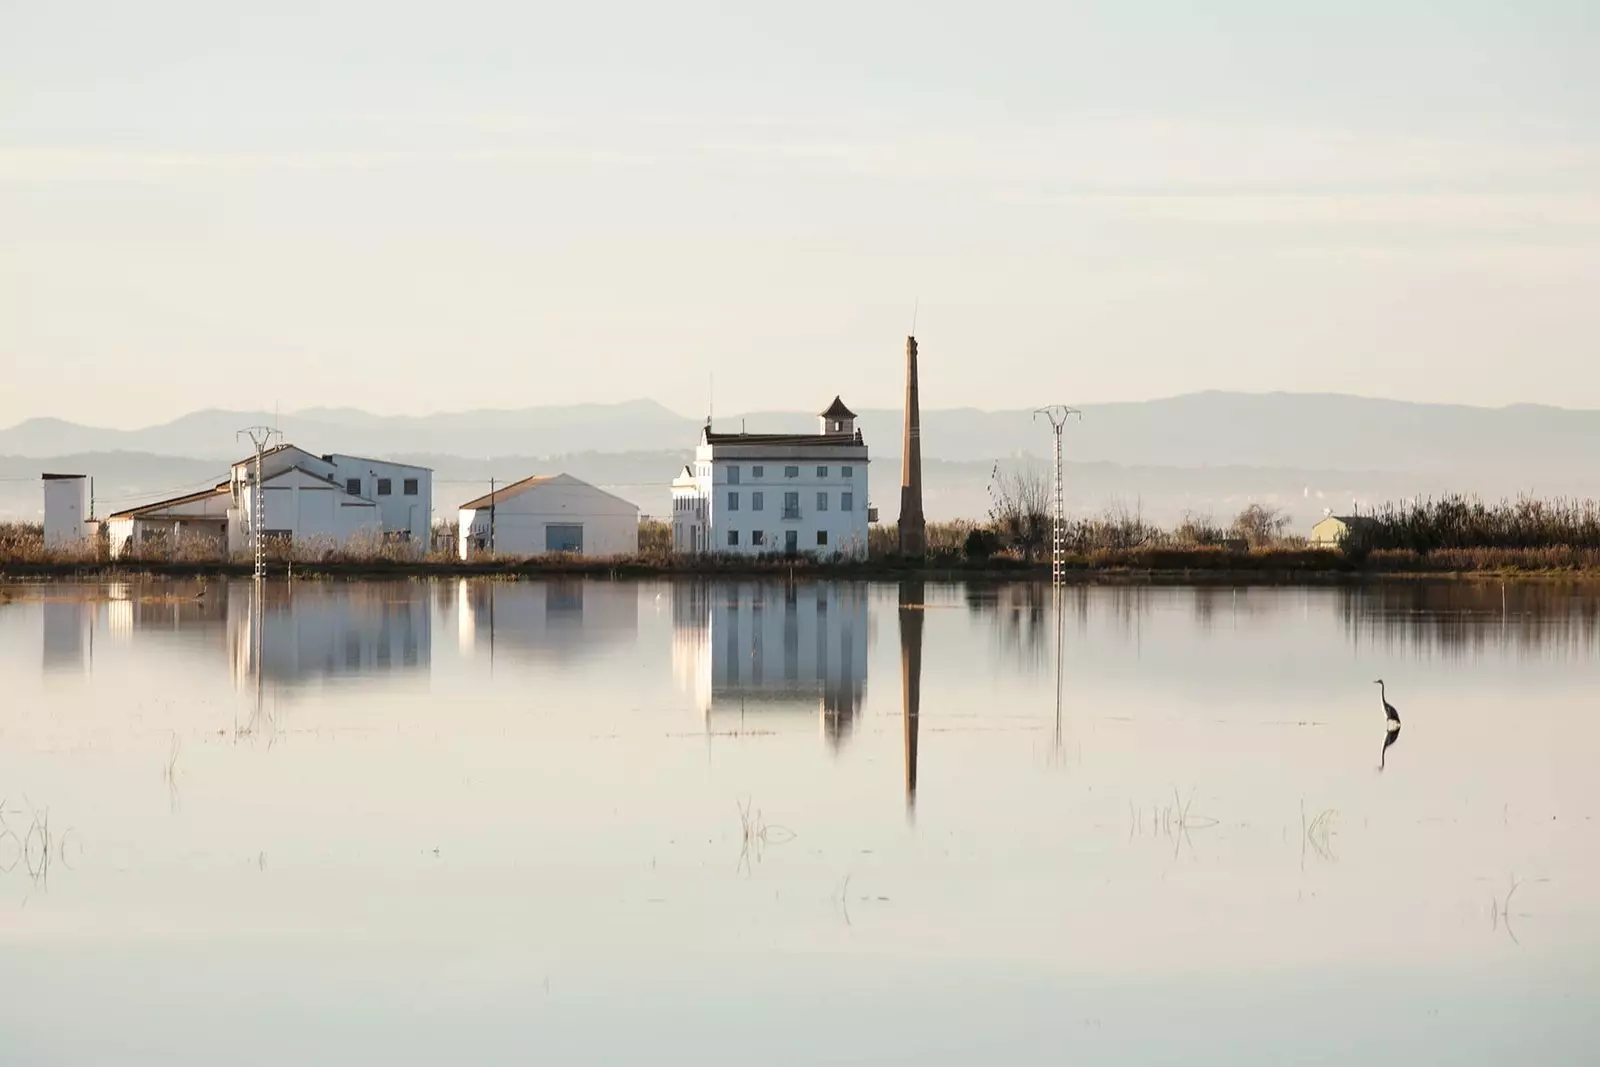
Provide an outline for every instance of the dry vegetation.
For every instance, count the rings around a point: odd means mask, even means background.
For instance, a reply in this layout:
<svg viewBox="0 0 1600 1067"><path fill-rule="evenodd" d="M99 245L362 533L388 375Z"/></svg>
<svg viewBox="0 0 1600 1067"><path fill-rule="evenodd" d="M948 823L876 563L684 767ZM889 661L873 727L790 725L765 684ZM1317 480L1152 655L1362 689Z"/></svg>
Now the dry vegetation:
<svg viewBox="0 0 1600 1067"><path fill-rule="evenodd" d="M1471 497L1386 506L1370 516L1346 551L1308 548L1303 538L1286 535L1286 515L1254 503L1223 525L1207 515L1189 515L1169 529L1147 521L1137 507L1113 506L1095 517L1070 519L1065 529L1066 566L1073 572L1271 573L1286 575L1361 573L1495 573L1600 571L1600 504L1590 501L1526 499L1489 506ZM1051 555L1048 480L1043 471L997 472L990 489L991 509L985 521L929 523L927 559L910 561L897 555L898 529L893 523L870 527L867 559L701 556L674 554L670 523L647 517L640 522L638 553L614 559L496 557L463 563L456 558L454 527L440 523L427 546L373 537L342 545L314 540L267 545L268 566L312 574L453 573L730 573L817 570L868 577L920 568L965 572L1037 573ZM214 538L147 541L109 564L104 539L63 550L46 550L39 523L0 524L0 568L13 574L55 574L102 567L179 573L248 572L254 556L249 551L227 558Z"/></svg>

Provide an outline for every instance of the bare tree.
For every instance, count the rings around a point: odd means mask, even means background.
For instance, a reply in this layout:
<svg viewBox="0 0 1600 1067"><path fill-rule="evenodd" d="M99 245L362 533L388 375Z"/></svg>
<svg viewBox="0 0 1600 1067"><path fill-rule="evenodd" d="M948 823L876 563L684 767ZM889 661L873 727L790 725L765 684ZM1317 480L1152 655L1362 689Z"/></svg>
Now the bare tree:
<svg viewBox="0 0 1600 1067"><path fill-rule="evenodd" d="M1051 495L1049 479L1042 468L1031 465L1004 471L995 463L988 488L991 504L989 514L990 525L1003 548L1015 551L1025 559L1036 559L1048 542L1050 526L1050 505Z"/></svg>
<svg viewBox="0 0 1600 1067"><path fill-rule="evenodd" d="M1231 528L1234 535L1244 539L1253 547L1262 547L1271 545L1281 536L1290 523L1289 516L1280 510L1252 502L1235 517Z"/></svg>

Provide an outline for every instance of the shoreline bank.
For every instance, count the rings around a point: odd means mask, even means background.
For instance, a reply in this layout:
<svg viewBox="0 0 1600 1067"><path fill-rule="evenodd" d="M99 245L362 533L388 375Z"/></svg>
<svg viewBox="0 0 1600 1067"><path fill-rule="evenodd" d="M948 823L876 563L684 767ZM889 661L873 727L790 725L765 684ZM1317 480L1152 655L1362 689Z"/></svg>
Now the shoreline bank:
<svg viewBox="0 0 1600 1067"><path fill-rule="evenodd" d="M571 577L623 580L674 579L745 579L867 581L1050 581L1049 562L949 560L916 561L892 559L862 561L736 560L711 557L676 560L506 560L465 562L444 560L342 560L269 563L266 573L270 579L341 580L470 578L513 580ZM1333 553L1307 552L1243 554L1161 552L1069 560L1064 576L1067 584L1122 583L1312 585L1419 579L1600 579L1600 568L1585 566L1461 566L1461 559L1386 561L1358 562ZM255 571L251 562L136 560L94 561L0 561L0 581L72 581L145 579L250 578Z"/></svg>

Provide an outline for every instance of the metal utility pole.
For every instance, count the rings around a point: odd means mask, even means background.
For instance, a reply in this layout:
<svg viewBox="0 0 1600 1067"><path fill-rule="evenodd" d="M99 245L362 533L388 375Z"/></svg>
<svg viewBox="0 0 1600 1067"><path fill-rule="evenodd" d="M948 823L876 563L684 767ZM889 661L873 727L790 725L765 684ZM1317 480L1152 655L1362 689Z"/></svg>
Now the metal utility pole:
<svg viewBox="0 0 1600 1067"><path fill-rule="evenodd" d="M1070 416L1076 415L1081 421L1081 410L1061 405L1047 405L1033 411L1035 419L1042 414L1050 421L1054 435L1054 478L1052 512L1052 586L1060 587L1064 578L1064 541L1065 533L1063 451L1062 438L1064 426Z"/></svg>
<svg viewBox="0 0 1600 1067"><path fill-rule="evenodd" d="M237 431L236 437L248 437L256 449L255 472L251 503L251 518L254 560L254 577L259 580L265 576L265 564L263 539L264 517L264 494L262 486L263 457L267 446L275 435L281 437L279 431L272 427L254 426Z"/></svg>

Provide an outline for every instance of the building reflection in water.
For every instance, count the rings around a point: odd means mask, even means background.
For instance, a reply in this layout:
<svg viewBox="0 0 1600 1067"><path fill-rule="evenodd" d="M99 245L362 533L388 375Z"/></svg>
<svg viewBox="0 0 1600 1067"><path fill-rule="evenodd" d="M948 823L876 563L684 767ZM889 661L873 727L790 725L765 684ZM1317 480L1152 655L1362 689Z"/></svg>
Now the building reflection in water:
<svg viewBox="0 0 1600 1067"><path fill-rule="evenodd" d="M595 582L571 576L541 580L510 582L464 578L457 584L458 639L462 652L527 659L567 660L596 653L616 645L632 646L637 643L639 586L629 583Z"/></svg>
<svg viewBox="0 0 1600 1067"><path fill-rule="evenodd" d="M431 613L426 586L421 583L340 583L269 581L233 583L226 588L224 622L231 669L236 682L263 682L289 686L342 677L428 669L431 665Z"/></svg>
<svg viewBox="0 0 1600 1067"><path fill-rule="evenodd" d="M80 599L46 599L41 605L42 645L42 669L48 673L82 673L89 669L96 604Z"/></svg>
<svg viewBox="0 0 1600 1067"><path fill-rule="evenodd" d="M746 716L817 715L823 735L836 747L850 736L864 698L867 666L868 596L865 585L850 583L747 582L682 583L673 588L674 668L681 685L691 689L709 730L760 728Z"/></svg>

